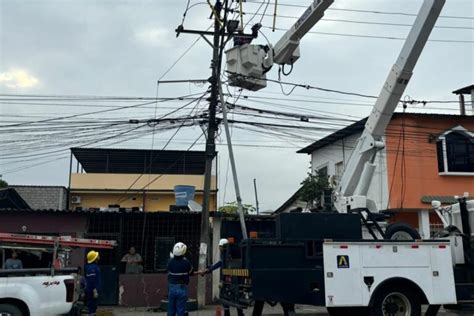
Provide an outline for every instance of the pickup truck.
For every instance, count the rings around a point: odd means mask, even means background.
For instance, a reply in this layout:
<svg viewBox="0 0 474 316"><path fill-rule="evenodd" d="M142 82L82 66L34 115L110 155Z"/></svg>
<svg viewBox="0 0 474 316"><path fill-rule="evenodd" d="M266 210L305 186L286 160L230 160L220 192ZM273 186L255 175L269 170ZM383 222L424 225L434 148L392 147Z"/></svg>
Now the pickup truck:
<svg viewBox="0 0 474 316"><path fill-rule="evenodd" d="M54 270L54 274L51 274L51 269L46 268L42 269L29 269L7 270L0 270L0 315L19 316L27 315L34 316L43 316L67 314L71 309L76 298L75 287L76 282L74 274L77 270L73 268L58 269Z"/></svg>

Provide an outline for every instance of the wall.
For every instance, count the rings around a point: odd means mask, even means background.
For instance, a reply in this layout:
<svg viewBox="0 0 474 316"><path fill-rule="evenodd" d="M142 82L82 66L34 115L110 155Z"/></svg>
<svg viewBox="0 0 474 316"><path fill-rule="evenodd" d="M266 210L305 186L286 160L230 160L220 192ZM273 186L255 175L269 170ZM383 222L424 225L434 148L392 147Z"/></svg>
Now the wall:
<svg viewBox="0 0 474 316"><path fill-rule="evenodd" d="M361 133L357 133L349 136L332 144L316 150L312 154L311 164L313 173L326 165L328 168L328 175L333 176L336 174L336 164L342 161L346 164L350 156ZM378 209L386 209L388 201L387 199L388 191L386 169L386 153L384 149L378 153L376 161L377 166L372 183L369 189L368 197L376 202Z"/></svg>
<svg viewBox="0 0 474 316"><path fill-rule="evenodd" d="M465 191L474 194L474 176L453 176L439 175L437 162L436 137L444 132L460 124L470 131L474 131L474 117L446 116L418 116L406 114L405 123L405 152L403 156L403 142L399 142L402 128L402 114L395 114L387 130L387 138L386 142L388 153L387 159L388 163L388 173L389 185L392 189L390 195L390 208L432 208L429 204L421 203L421 196L447 196L462 195ZM403 173L401 163L404 159L406 168Z"/></svg>
<svg viewBox="0 0 474 316"><path fill-rule="evenodd" d="M86 230L86 225L87 219L85 214L66 212L49 212L33 211L29 212L17 211L19 212L11 211L6 212L0 211L0 232L9 233L23 233L22 226L26 227L26 233L35 234L54 234L77 237L83 237L83 235ZM84 249L78 249L71 252L71 266L82 266L84 259Z"/></svg>
<svg viewBox="0 0 474 316"><path fill-rule="evenodd" d="M151 175L129 174L105 174L83 173L73 173L71 176L71 181L70 188L76 190L84 189L91 190L132 190L143 191L144 189L152 191L155 190L173 190L175 185L191 185L196 187L196 190L203 190L204 176L200 175ZM217 177L213 176L211 180L211 190L216 190Z"/></svg>
<svg viewBox="0 0 474 316"><path fill-rule="evenodd" d="M109 205L118 204L122 207L127 208L137 207L142 208L145 204L145 211L169 211L169 205L175 205L175 199L174 192L150 193L145 193L145 202L143 193L130 193L126 194L122 192L113 193L100 191L95 193L87 191L75 191L71 191L71 196L79 196L81 199L81 203L71 203L71 209L75 209L77 207L82 207L83 209L94 208L107 208ZM214 191L211 196L211 200L210 207L212 211L216 210L216 194ZM195 201L202 204L203 196L203 192L196 192L195 197Z"/></svg>
<svg viewBox="0 0 474 316"><path fill-rule="evenodd" d="M126 208L137 207L142 208L145 204L144 211L168 211L171 204L175 206L174 185L191 185L196 187L196 192L195 197L195 201L202 204L203 192L204 176L196 175L146 175L142 176L138 174L92 174L80 173L71 175L71 196L79 196L81 199L81 203L70 203L70 208L75 209L76 207L89 208L106 208L110 205L117 204ZM210 211L216 210L217 206L216 191L217 185L217 177L213 176L211 180L211 191ZM146 186L146 194L144 201L143 190Z"/></svg>
<svg viewBox="0 0 474 316"><path fill-rule="evenodd" d="M26 186L20 185L18 186L12 185L8 187L14 188L17 192L28 204L32 209L44 209L65 210L67 206L67 190L65 187L57 186Z"/></svg>
<svg viewBox="0 0 474 316"><path fill-rule="evenodd" d="M159 306L161 300L166 299L167 293L167 273L162 273L160 274L121 274L119 278L119 305L132 307L139 306L155 307ZM197 278L201 276L195 276L190 278L189 291L189 297L196 300L197 292ZM212 300L211 281L212 277L206 276L206 303L210 304Z"/></svg>

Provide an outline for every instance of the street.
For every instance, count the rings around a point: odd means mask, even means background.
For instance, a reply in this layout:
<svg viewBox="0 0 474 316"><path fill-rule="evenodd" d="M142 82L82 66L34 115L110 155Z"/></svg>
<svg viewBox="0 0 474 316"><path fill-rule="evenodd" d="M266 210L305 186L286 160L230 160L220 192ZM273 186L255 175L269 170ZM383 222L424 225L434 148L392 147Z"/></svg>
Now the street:
<svg viewBox="0 0 474 316"><path fill-rule="evenodd" d="M128 316L137 315L137 316L144 315L166 315L166 312L153 312L147 311L147 308L136 308L116 307L118 308L107 309L113 311L113 316ZM324 316L328 315L326 308L322 307L306 306L297 306L296 311L297 315L301 315ZM202 310L194 312L190 312L188 316L216 316L216 306L206 306L206 308ZM274 307L266 306L263 315L272 316L282 315L281 309L278 306ZM458 313L448 312L442 309L438 315L443 316L472 315L472 313L466 313L462 314ZM251 310L244 311L246 316L251 316ZM237 315L236 311L231 309L231 315L233 316Z"/></svg>

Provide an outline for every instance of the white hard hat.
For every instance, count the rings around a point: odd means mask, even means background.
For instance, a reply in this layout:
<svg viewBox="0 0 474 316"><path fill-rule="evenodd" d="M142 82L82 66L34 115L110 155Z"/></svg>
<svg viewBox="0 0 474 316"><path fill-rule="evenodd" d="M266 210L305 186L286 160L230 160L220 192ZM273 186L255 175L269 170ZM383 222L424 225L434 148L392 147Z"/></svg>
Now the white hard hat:
<svg viewBox="0 0 474 316"><path fill-rule="evenodd" d="M225 239L220 239L219 244L220 248L221 247L229 243L228 239L227 239L223 238Z"/></svg>
<svg viewBox="0 0 474 316"><path fill-rule="evenodd" d="M187 250L187 246L183 243L179 242L175 244L173 248L173 255L176 256L184 256Z"/></svg>

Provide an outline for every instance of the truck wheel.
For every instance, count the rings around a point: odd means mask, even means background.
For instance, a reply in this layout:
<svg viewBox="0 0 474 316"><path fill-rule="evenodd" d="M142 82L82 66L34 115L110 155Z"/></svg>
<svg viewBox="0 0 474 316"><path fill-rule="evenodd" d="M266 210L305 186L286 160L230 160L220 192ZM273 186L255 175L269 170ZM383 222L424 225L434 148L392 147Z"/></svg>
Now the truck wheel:
<svg viewBox="0 0 474 316"><path fill-rule="evenodd" d="M3 316L22 316L22 313L20 309L14 305L8 304L0 304L0 315Z"/></svg>
<svg viewBox="0 0 474 316"><path fill-rule="evenodd" d="M420 295L409 287L401 285L389 285L391 286L386 286L380 289L375 293L370 309L370 316L421 316L421 308Z"/></svg>
<svg viewBox="0 0 474 316"><path fill-rule="evenodd" d="M393 223L386 228L385 235L386 239L393 240L412 240L421 239L421 237L417 230L414 229L414 228L407 224L403 223Z"/></svg>

